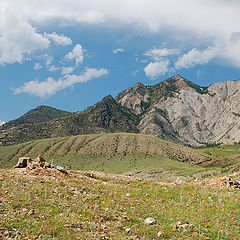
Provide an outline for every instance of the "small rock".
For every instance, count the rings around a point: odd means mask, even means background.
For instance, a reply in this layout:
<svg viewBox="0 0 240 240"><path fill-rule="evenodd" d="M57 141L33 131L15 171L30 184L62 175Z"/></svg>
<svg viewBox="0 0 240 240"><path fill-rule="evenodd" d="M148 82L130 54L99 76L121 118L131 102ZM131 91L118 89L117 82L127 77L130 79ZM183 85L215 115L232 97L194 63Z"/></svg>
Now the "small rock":
<svg viewBox="0 0 240 240"><path fill-rule="evenodd" d="M152 225L156 222L154 218L148 218L144 220L144 224L148 225Z"/></svg>
<svg viewBox="0 0 240 240"><path fill-rule="evenodd" d="M63 173L69 174L68 173L64 168L60 166L56 166L52 164L50 165L52 169L53 168L54 168Z"/></svg>
<svg viewBox="0 0 240 240"><path fill-rule="evenodd" d="M44 167L46 160L40 155L33 161L35 161L40 164L41 167Z"/></svg>
<svg viewBox="0 0 240 240"><path fill-rule="evenodd" d="M132 233L131 228L127 228L124 230L128 233L131 233L131 231Z"/></svg>
<svg viewBox="0 0 240 240"><path fill-rule="evenodd" d="M51 164L46 162L45 161L44 168L51 168Z"/></svg>
<svg viewBox="0 0 240 240"><path fill-rule="evenodd" d="M37 163L33 162L30 162L28 165L28 169L32 170L37 168Z"/></svg>
<svg viewBox="0 0 240 240"><path fill-rule="evenodd" d="M124 196L129 197L130 197L130 193L128 193Z"/></svg>
<svg viewBox="0 0 240 240"><path fill-rule="evenodd" d="M35 210L33 209L32 209L28 212L28 216L29 214L30 216L35 214Z"/></svg>
<svg viewBox="0 0 240 240"><path fill-rule="evenodd" d="M23 212L27 212L28 210L25 208L22 209Z"/></svg>
<svg viewBox="0 0 240 240"><path fill-rule="evenodd" d="M164 234L162 232L158 232L157 235L158 239L160 237L164 237Z"/></svg>

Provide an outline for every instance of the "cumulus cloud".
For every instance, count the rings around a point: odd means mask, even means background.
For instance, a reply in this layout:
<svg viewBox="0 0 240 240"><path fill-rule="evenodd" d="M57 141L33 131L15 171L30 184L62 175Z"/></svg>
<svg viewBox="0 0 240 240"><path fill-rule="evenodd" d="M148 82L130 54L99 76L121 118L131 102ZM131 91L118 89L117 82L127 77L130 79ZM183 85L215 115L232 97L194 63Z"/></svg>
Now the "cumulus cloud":
<svg viewBox="0 0 240 240"><path fill-rule="evenodd" d="M30 54L34 51L38 49L45 49L49 47L49 40L37 32L37 29L31 26L31 24L19 13L14 11L15 7L11 6L7 4L4 5L5 1L0 3L0 65L4 65L8 63L11 64L16 62L21 63L24 61L24 56Z"/></svg>
<svg viewBox="0 0 240 240"><path fill-rule="evenodd" d="M120 52L124 52L124 49L122 48L117 48L112 50L113 54L116 54Z"/></svg>
<svg viewBox="0 0 240 240"><path fill-rule="evenodd" d="M0 125L1 127L4 123L5 125L5 122L1 120L0 121Z"/></svg>
<svg viewBox="0 0 240 240"><path fill-rule="evenodd" d="M50 72L55 72L59 70L61 68L54 66L56 65L53 65L49 67L48 70Z"/></svg>
<svg viewBox="0 0 240 240"><path fill-rule="evenodd" d="M79 44L77 44L73 49L72 51L67 54L64 58L64 59L69 60L74 60L76 65L82 64L84 59L84 54L83 50L84 51L81 45Z"/></svg>
<svg viewBox="0 0 240 240"><path fill-rule="evenodd" d="M60 35L55 32L54 32L50 34L49 33L45 33L44 36L50 40L51 40L57 44L60 45L64 46L69 45L73 44L72 43L72 40L68 37L65 36L61 34Z"/></svg>
<svg viewBox="0 0 240 240"><path fill-rule="evenodd" d="M129 25L133 26L142 34L147 34L152 33L159 34L163 34L176 43L180 43L185 47L200 49L208 43L206 47L211 46L222 46L216 49L220 52L216 56L235 66L240 67L240 55L235 52L239 50L240 41L238 38L233 41L232 37L239 31L239 26L240 22L239 18L240 0L203 0L199 1L189 0L171 0L167 1L161 0L99 0L78 1L74 0L53 0L49 1L45 0L1 0L0 5L0 64L18 62L22 62L24 58L24 54L29 54L38 49L47 48L49 45L49 40L35 29L32 23L47 23L50 21L58 20L60 26L77 24L81 23L94 24L99 24L107 26L125 26ZM222 49L226 50L225 54L221 54Z"/></svg>
<svg viewBox="0 0 240 240"><path fill-rule="evenodd" d="M147 77L154 78L158 76L165 75L169 70L169 60L163 60L162 58L162 60L155 62L150 62L144 69L144 71Z"/></svg>
<svg viewBox="0 0 240 240"><path fill-rule="evenodd" d="M42 65L39 63L35 63L34 68L36 70L42 69Z"/></svg>
<svg viewBox="0 0 240 240"><path fill-rule="evenodd" d="M62 67L61 71L62 69L62 75L66 75L71 73L75 70L74 69L73 67Z"/></svg>
<svg viewBox="0 0 240 240"><path fill-rule="evenodd" d="M175 64L175 67L178 69L183 68L187 68L194 67L197 65L201 64L205 64L217 56L217 49L212 47L210 47L206 49L202 51L201 51L195 48L180 57L179 58Z"/></svg>
<svg viewBox="0 0 240 240"><path fill-rule="evenodd" d="M144 53L145 56L149 56L150 57L156 61L160 60L163 56L164 57L171 55L177 55L181 52L177 49L173 49L163 48L155 48L151 49Z"/></svg>
<svg viewBox="0 0 240 240"><path fill-rule="evenodd" d="M85 82L89 81L93 79L102 77L108 73L107 69L102 68L98 70L99 69L91 68L87 68L86 67L85 72L79 75L66 75L62 78L55 80L54 79L50 77L45 80L46 81L39 82L39 80L35 80L28 82L27 82L22 86L18 88L14 89L13 88L14 94L26 93L43 98L56 94L59 91L72 86L78 83Z"/></svg>

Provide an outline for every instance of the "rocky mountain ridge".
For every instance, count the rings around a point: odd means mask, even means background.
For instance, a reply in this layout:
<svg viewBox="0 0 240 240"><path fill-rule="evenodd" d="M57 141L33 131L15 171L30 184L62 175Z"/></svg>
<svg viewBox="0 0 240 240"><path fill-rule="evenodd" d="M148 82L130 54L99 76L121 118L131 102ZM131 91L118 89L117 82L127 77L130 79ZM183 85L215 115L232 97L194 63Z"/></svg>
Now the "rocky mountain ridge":
<svg viewBox="0 0 240 240"><path fill-rule="evenodd" d="M214 84L208 87L201 87L184 78L179 75L177 75L153 86L146 86L139 82L132 87L122 92L114 98L110 95L106 97L101 101L93 106L81 112L75 113L66 113L66 115L47 120L43 117L39 117L42 121L33 122L30 118L26 121L12 121L3 125L0 129L0 145L9 145L44 138L94 133L117 132L137 132L150 135L175 142L199 146L199 145L211 143L225 143L232 144L240 141L240 81L227 81Z"/></svg>
<svg viewBox="0 0 240 240"><path fill-rule="evenodd" d="M216 83L207 88L200 87L192 83L178 75L161 83L164 84L172 89L170 93L164 94L149 107L146 112L142 111L143 115L138 127L139 131L142 133L173 141L179 141L184 143L188 143L192 145L200 145L204 143L226 143L230 144L240 141L240 110L239 106L240 102L240 81L229 81ZM141 97L134 95L135 99L133 100L132 92L136 91L135 86L127 91L124 96L118 99L121 104L136 113L140 110L133 104L147 98L146 104L151 103L151 91L141 95Z"/></svg>

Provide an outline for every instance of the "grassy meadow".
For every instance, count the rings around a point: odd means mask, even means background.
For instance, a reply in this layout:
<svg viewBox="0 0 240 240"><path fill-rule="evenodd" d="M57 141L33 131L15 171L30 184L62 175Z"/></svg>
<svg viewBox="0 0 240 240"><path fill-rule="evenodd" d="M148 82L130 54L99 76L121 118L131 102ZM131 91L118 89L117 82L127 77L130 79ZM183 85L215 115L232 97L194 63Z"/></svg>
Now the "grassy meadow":
<svg viewBox="0 0 240 240"><path fill-rule="evenodd" d="M83 172L71 171L69 176L58 175L57 177L42 173L29 173L21 170L0 170L0 214L1 218L0 225L0 232L2 236L15 238L18 234L19 239L179 239L240 239L240 233L240 209L240 193L234 189L223 187L214 187L201 184L191 183L182 185L162 184L120 176L95 173L86 176ZM150 217L154 218L155 222L151 225L144 224L144 220ZM177 225L178 221L186 225L182 228Z"/></svg>

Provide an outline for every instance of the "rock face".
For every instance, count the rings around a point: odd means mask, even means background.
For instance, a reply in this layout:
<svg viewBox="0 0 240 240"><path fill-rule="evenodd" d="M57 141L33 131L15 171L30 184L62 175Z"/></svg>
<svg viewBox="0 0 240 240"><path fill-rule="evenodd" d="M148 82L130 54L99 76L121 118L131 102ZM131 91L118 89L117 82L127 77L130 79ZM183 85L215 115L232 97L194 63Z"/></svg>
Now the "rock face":
<svg viewBox="0 0 240 240"><path fill-rule="evenodd" d="M150 107L142 112L143 117L138 126L139 132L172 141L187 143L194 145L200 145L204 143L226 143L230 144L240 141L240 81L228 81L214 84L207 88L200 87L192 83L178 75L165 81L163 85L171 84L171 92L166 94L158 99L151 99L151 93L153 90L148 87L148 90L145 94L141 95L141 99L148 99ZM116 98L122 105L130 109L136 113L140 111L133 102L132 94L135 90L135 86L133 89L128 89L122 96L121 94ZM138 103L140 98L135 99Z"/></svg>

